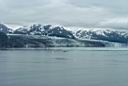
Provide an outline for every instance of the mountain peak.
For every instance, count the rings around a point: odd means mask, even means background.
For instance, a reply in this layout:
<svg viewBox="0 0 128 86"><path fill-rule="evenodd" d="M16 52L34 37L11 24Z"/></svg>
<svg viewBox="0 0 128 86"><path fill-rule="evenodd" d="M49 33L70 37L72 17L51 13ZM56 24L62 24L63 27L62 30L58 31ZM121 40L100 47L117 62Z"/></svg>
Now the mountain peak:
<svg viewBox="0 0 128 86"><path fill-rule="evenodd" d="M13 31L13 30L9 28L5 25L1 23L0 24L0 32L8 33L12 33Z"/></svg>

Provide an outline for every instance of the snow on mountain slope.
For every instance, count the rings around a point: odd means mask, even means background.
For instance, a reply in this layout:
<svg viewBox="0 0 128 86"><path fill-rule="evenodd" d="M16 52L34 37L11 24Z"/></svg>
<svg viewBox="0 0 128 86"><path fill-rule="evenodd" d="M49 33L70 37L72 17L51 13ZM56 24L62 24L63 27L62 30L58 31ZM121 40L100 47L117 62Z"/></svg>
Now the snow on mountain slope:
<svg viewBox="0 0 128 86"><path fill-rule="evenodd" d="M12 33L13 31L13 30L9 28L5 25L0 23L0 32L8 33Z"/></svg>
<svg viewBox="0 0 128 86"><path fill-rule="evenodd" d="M126 31L119 31L107 29L94 29L90 30L79 30L75 33L75 37L81 39L97 40L109 41L112 42L127 43L128 41L128 32Z"/></svg>
<svg viewBox="0 0 128 86"><path fill-rule="evenodd" d="M90 41L94 42L98 41L103 42L103 41L105 42L109 42L126 43L127 45L128 41L128 31L119 31L109 28L78 28L77 30L77 27L64 27L57 25L51 26L53 25L44 25L44 26L40 24L34 24L29 27L21 27L17 29L13 32L13 34L17 34L30 35L35 35L33 36L39 35L43 36L56 37L66 38L85 41ZM10 32L11 28L10 30L6 25L0 24L0 28L1 32L10 33L11 31Z"/></svg>
<svg viewBox="0 0 128 86"><path fill-rule="evenodd" d="M28 30L29 31L28 27L21 27L17 29L12 33L17 34L28 34Z"/></svg>
<svg viewBox="0 0 128 86"><path fill-rule="evenodd" d="M24 34L33 35L37 35L52 36L60 37L69 38L74 38L73 34L71 32L60 26L56 26L48 25L43 26L39 24L35 24L33 25L28 28L23 27L19 28L13 32L15 33L13 34Z"/></svg>

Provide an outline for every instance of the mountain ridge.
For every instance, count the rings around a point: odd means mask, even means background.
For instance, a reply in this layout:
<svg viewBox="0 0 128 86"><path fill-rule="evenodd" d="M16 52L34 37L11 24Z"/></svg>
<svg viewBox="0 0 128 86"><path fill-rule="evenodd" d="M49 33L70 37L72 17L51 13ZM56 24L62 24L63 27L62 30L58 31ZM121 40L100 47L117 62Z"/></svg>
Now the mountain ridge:
<svg viewBox="0 0 128 86"><path fill-rule="evenodd" d="M11 45L11 46L16 47L20 45L22 45L22 47L24 47L29 44L30 47L30 45L35 46L54 46L60 46L58 47L65 46L81 46L98 47L103 46L101 47L107 46L111 46L111 44L116 43L126 44L127 46L128 40L128 32L124 31L120 31L107 29L83 29L75 31L66 29L65 27L59 26L46 25L44 26L40 24L34 24L29 27L23 27L25 26L16 29L16 30L13 31L13 30L9 28L5 25L4 24L0 24L0 32L4 32L3 33L8 36L9 40L8 40ZM47 43L45 42L48 41ZM22 41L24 42L21 42Z"/></svg>

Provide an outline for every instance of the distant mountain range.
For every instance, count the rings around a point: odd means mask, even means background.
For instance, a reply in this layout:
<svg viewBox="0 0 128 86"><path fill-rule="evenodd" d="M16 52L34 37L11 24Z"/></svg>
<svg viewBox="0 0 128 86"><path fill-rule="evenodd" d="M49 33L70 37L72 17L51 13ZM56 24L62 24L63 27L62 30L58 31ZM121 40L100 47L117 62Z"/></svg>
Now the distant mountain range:
<svg viewBox="0 0 128 86"><path fill-rule="evenodd" d="M68 30L65 28L61 26L57 26L47 25L44 26L40 24L34 24L29 27L22 27L18 28L15 30L12 29L7 27L6 25L2 24L0 24L0 47L81 47L79 46L86 47L98 47L113 46L116 44L123 45L127 45L128 41L128 32L126 31L120 31L109 29L84 29L78 30L74 32L73 30ZM6 38L3 39L3 37L4 37ZM4 43L2 43L3 41L4 40ZM7 36L4 36L5 35Z"/></svg>
<svg viewBox="0 0 128 86"><path fill-rule="evenodd" d="M105 30L106 29L101 29L97 30L91 29L93 30L79 30L75 33L76 37L80 38L81 39L85 39L96 40L100 40L112 42L123 43L128 43L128 32L126 31L120 31L107 29Z"/></svg>

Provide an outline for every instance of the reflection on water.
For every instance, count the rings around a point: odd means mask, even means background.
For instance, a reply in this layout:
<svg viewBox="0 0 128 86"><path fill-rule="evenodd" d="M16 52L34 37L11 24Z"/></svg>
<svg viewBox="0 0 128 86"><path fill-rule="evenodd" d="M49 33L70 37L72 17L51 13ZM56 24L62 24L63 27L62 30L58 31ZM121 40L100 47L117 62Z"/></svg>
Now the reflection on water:
<svg viewBox="0 0 128 86"><path fill-rule="evenodd" d="M127 76L128 70L128 49L126 48L49 48L45 49L6 49L0 50L0 86L128 86L128 74Z"/></svg>

